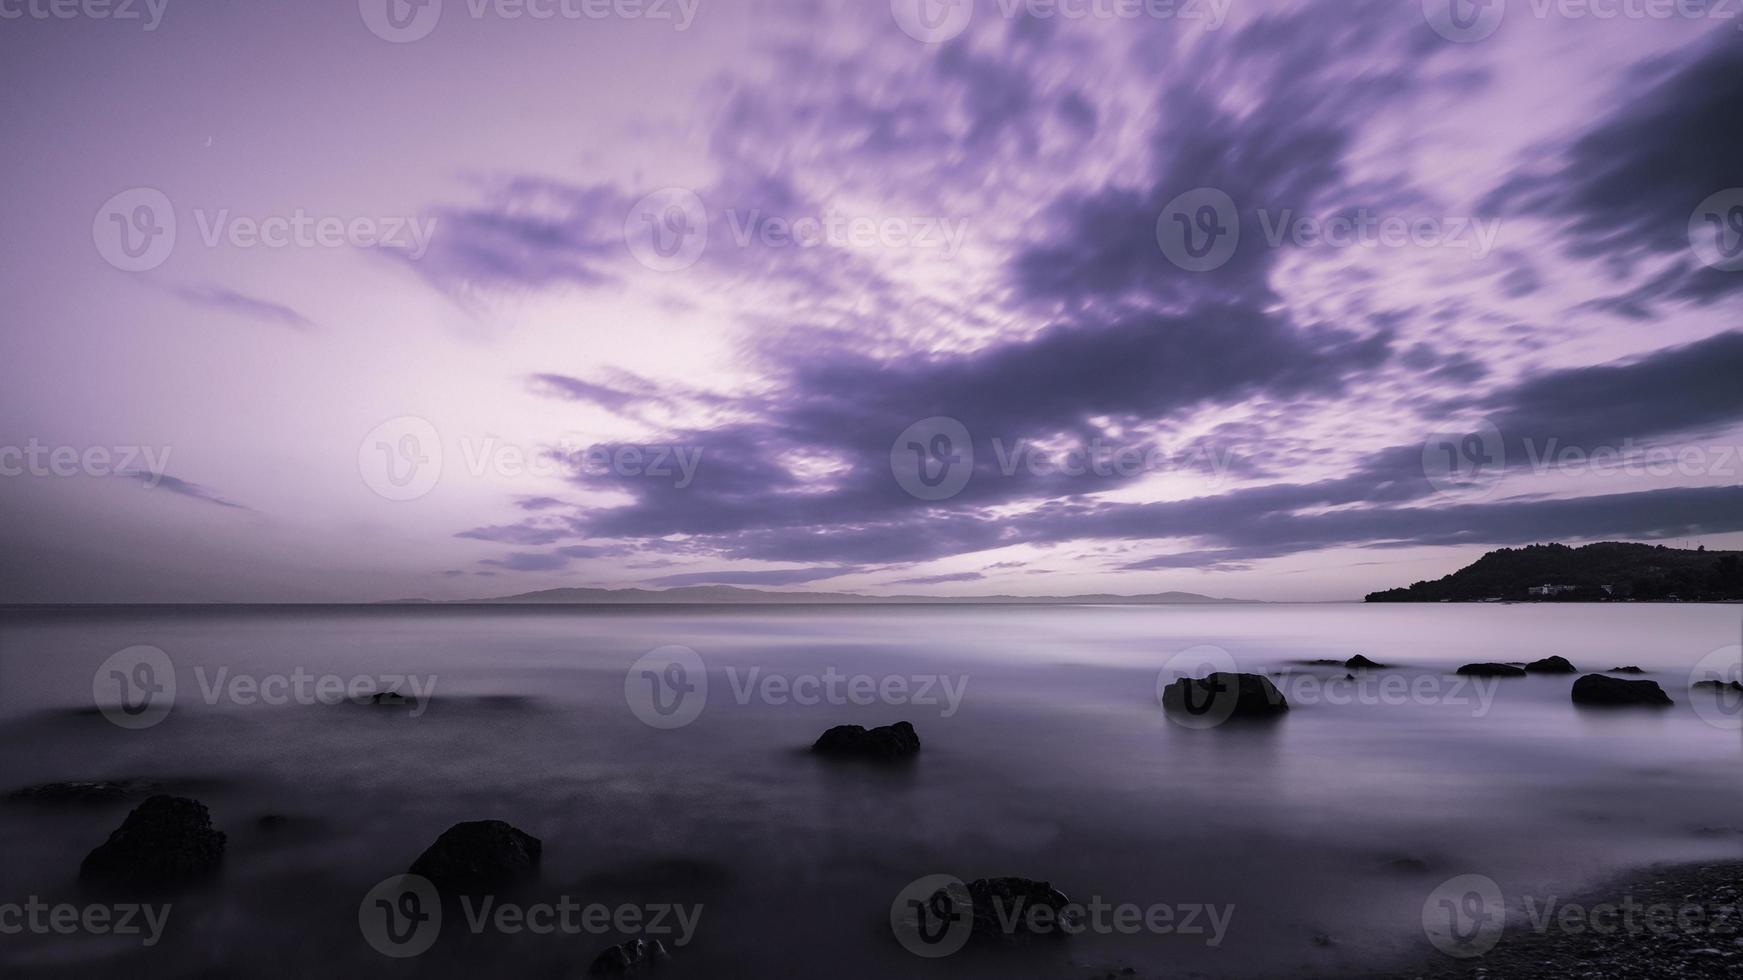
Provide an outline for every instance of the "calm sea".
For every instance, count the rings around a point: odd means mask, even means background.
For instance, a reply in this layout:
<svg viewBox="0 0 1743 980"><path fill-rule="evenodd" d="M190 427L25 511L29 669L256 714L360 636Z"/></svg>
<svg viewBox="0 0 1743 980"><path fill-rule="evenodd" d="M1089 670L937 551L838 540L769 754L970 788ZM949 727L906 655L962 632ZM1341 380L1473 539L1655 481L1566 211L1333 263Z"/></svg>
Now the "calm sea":
<svg viewBox="0 0 1743 980"><path fill-rule="evenodd" d="M1443 880L1470 872L1494 878L1510 897L1574 892L1612 873L1652 862L1743 858L1743 735L1735 705L1688 689L1691 669L1735 659L1743 607L1681 605L1200 605L1136 607L114 609L0 613L0 791L57 780L144 778L205 802L230 841L221 878L177 900L157 946L114 935L0 935L5 972L158 976L572 976L625 934L614 930L480 932L450 914L429 953L397 960L373 949L358 922L363 897L457 821L500 818L544 840L541 877L514 902L701 909L675 963L697 977L1077 976L1132 965L1140 976L1337 975L1433 955L1420 926L1424 901ZM914 956L891 934L890 905L911 881L933 874L1046 878L1075 900L1170 913L1175 928L1106 929L1023 949L1018 959L970 950L938 960ZM91 806L0 805L0 903L79 902L78 863L129 811L128 802ZM1172 722L1157 705L1157 675L1185 651L1277 676L1294 709L1277 723L1196 730ZM1553 653L1590 672L1638 664L1678 702L1668 711L1591 712L1569 703L1570 676L1470 683L1448 676L1462 662L1533 660ZM96 710L119 652L143 644L165 652L176 696L142 728L124 728ZM803 751L826 727L911 720L925 745L917 764L895 769L824 763ZM410 707L322 703L334 685L417 684L433 696ZM708 683L655 689L673 676L643 656L675 645L693 650ZM1311 660L1360 654L1395 667L1352 684Z"/></svg>

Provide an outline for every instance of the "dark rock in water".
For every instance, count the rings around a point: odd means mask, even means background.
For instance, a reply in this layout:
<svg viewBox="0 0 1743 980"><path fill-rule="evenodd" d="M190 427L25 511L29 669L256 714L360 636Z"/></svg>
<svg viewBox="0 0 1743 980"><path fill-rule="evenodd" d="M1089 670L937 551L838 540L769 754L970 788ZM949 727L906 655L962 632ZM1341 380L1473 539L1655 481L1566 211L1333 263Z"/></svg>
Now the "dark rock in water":
<svg viewBox="0 0 1743 980"><path fill-rule="evenodd" d="M1733 681L1728 682L1715 679L1709 679L1695 682L1691 688L1698 689L1710 688L1716 690L1730 690L1743 692L1743 682Z"/></svg>
<svg viewBox="0 0 1743 980"><path fill-rule="evenodd" d="M1639 666L1618 666L1610 669L1607 673L1615 673L1637 675L1647 672Z"/></svg>
<svg viewBox="0 0 1743 980"><path fill-rule="evenodd" d="M671 957L663 943L657 940L651 942L639 938L606 949L593 962L588 971L589 976L640 976L658 971L670 963Z"/></svg>
<svg viewBox="0 0 1743 980"><path fill-rule="evenodd" d="M1357 679L1353 673L1346 673L1342 679L1349 681L1353 681Z"/></svg>
<svg viewBox="0 0 1743 980"><path fill-rule="evenodd" d="M1065 937L1077 922L1078 910L1067 908L1071 901L1048 882L1016 877L975 879L966 886L972 905L972 924L971 941L1016 940L1039 936ZM1049 912L1032 914L1031 909L1046 908Z"/></svg>
<svg viewBox="0 0 1743 980"><path fill-rule="evenodd" d="M1343 666L1344 662L1336 659L1322 659L1324 658L1307 661L1308 665L1323 666Z"/></svg>
<svg viewBox="0 0 1743 980"><path fill-rule="evenodd" d="M149 798L128 814L121 826L83 860L79 876L82 881L107 885L172 887L190 883L214 874L222 863L227 835L213 828L207 807L195 800L161 795Z"/></svg>
<svg viewBox="0 0 1743 980"><path fill-rule="evenodd" d="M888 761L912 757L920 751L920 741L912 725L905 721L868 730L860 725L846 725L833 727L820 736L812 746L813 751L821 754L840 757L852 757Z"/></svg>
<svg viewBox="0 0 1743 980"><path fill-rule="evenodd" d="M1371 660L1363 655L1358 654L1346 661L1343 666L1350 670L1361 669L1384 669L1387 665L1381 664Z"/></svg>
<svg viewBox="0 0 1743 980"><path fill-rule="evenodd" d="M1178 678L1164 689L1162 703L1165 710L1214 718L1250 718L1269 717L1288 711L1288 705L1284 696L1269 679L1261 675L1241 673L1215 672L1203 678Z"/></svg>
<svg viewBox="0 0 1743 980"><path fill-rule="evenodd" d="M1476 663L1462 666L1455 672L1459 675L1485 677L1522 677L1526 675L1526 669L1506 664L1494 663Z"/></svg>
<svg viewBox="0 0 1743 980"><path fill-rule="evenodd" d="M378 706L398 707L414 704L415 700L407 697L395 691L382 691L364 698L359 703Z"/></svg>
<svg viewBox="0 0 1743 980"><path fill-rule="evenodd" d="M1578 679L1572 687L1572 698L1575 704L1602 706L1668 706L1674 703L1656 682L1647 680L1633 681L1617 679L1598 674L1589 674Z"/></svg>
<svg viewBox="0 0 1743 980"><path fill-rule="evenodd" d="M100 781L75 781L52 783L26 787L9 792L4 799L10 802L64 805L100 805L117 803L155 788L157 784L142 780L104 780Z"/></svg>
<svg viewBox="0 0 1743 980"><path fill-rule="evenodd" d="M1578 669L1563 657L1556 656L1546 658L1531 662L1526 665L1525 670L1530 673L1559 674L1577 673Z"/></svg>
<svg viewBox="0 0 1743 980"><path fill-rule="evenodd" d="M461 822L449 828L410 866L409 873L426 877L442 892L459 895L482 894L536 877L542 850L542 841L500 820Z"/></svg>
<svg viewBox="0 0 1743 980"><path fill-rule="evenodd" d="M1389 861L1387 865L1392 871L1408 874L1423 874L1431 870L1427 862L1417 858L1409 857L1401 857Z"/></svg>
<svg viewBox="0 0 1743 980"><path fill-rule="evenodd" d="M282 829L288 825L290 819L282 814L266 814L257 818L255 824L258 829L265 831L273 831Z"/></svg>

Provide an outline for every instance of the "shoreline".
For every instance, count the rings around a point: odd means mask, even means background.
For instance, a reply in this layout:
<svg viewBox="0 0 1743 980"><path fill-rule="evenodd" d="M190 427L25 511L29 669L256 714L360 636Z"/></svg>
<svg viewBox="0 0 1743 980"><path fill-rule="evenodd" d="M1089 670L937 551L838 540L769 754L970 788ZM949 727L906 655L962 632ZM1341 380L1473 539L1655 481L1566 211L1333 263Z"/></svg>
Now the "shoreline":
<svg viewBox="0 0 1743 980"><path fill-rule="evenodd" d="M1541 896L1537 908L1521 908L1508 901L1504 929L1487 952L1463 960L1438 953L1391 970L1363 975L1362 980L1475 980L1577 978L1714 978L1743 976L1743 857L1712 862L1649 865L1619 874L1602 885L1571 896ZM1487 944L1478 937L1471 942L1478 947Z"/></svg>

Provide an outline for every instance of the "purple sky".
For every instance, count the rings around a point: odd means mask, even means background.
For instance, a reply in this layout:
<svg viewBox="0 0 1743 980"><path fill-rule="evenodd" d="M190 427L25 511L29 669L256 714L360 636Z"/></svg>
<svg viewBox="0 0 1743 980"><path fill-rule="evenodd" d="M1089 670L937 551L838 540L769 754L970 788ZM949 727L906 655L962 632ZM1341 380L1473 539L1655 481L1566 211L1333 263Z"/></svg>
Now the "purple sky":
<svg viewBox="0 0 1743 980"><path fill-rule="evenodd" d="M1495 546L1617 538L1743 548L1742 260L1743 171L1743 33L1725 16L1595 17L1576 4L1494 0L1463 35L1440 1L1150 4L1017 2L660 2L580 3L464 0L340 3L190 3L138 0L139 19L0 17L0 213L9 242L0 272L0 601L340 600L491 595L560 586L752 585L877 593L1197 592L1269 599L1339 599L1447 573Z"/></svg>

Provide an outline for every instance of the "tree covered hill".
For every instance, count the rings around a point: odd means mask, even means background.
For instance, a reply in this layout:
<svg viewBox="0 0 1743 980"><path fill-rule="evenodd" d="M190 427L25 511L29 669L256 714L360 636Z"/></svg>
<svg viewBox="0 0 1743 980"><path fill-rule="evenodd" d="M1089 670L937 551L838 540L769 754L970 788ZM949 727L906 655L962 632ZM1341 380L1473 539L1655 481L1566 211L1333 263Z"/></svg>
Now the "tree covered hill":
<svg viewBox="0 0 1743 980"><path fill-rule="evenodd" d="M1611 599L1716 601L1743 599L1743 552L1676 549L1658 545L1606 542L1574 547L1555 543L1494 550L1468 566L1438 580L1369 594L1366 602L1480 601L1486 599L1553 601L1593 601ZM1544 586L1573 587L1550 595L1532 595L1531 588Z"/></svg>

